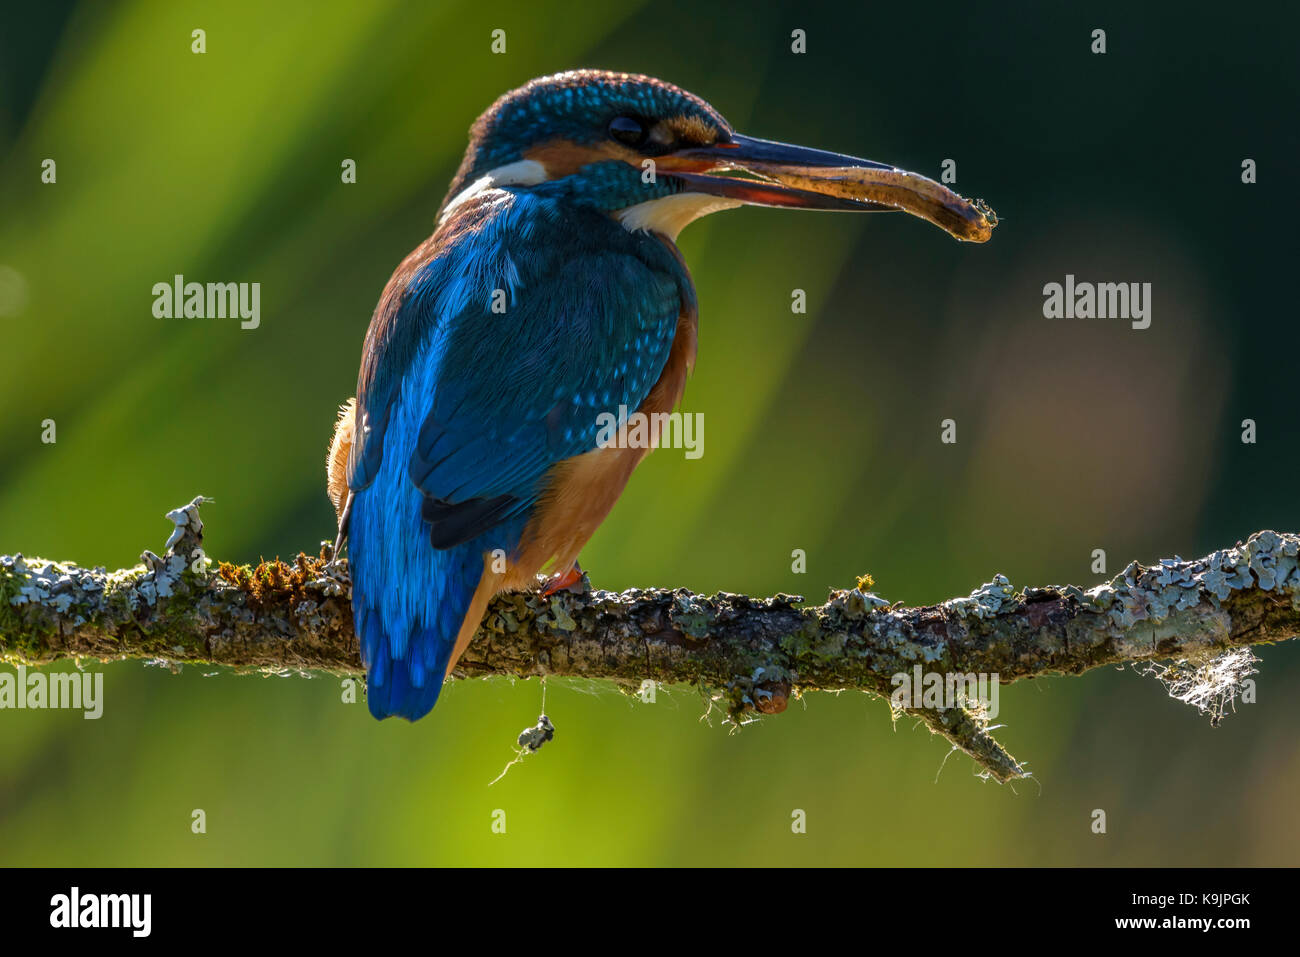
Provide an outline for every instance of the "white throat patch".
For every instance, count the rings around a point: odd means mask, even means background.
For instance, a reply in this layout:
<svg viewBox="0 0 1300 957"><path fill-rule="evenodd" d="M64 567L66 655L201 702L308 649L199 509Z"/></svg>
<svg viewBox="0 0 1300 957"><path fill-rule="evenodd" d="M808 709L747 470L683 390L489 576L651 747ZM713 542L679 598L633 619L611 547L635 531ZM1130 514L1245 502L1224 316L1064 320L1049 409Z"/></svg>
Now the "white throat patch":
<svg viewBox="0 0 1300 957"><path fill-rule="evenodd" d="M628 231L647 230L662 234L674 243L681 230L695 220L711 213L744 205L740 200L697 193L682 193L659 198L631 206L618 212L615 216Z"/></svg>

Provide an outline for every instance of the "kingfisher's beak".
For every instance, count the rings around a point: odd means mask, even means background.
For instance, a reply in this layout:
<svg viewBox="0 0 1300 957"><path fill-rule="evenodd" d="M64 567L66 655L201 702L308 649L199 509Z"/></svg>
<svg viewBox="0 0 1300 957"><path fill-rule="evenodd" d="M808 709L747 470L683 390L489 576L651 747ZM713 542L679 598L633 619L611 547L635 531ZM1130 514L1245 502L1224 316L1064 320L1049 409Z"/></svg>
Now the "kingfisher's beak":
<svg viewBox="0 0 1300 957"><path fill-rule="evenodd" d="M688 191L718 196L753 205L822 210L859 211L901 210L930 221L961 241L986 242L997 223L997 216L982 200L969 201L931 179L884 164L835 153L763 140L735 134L729 140L705 147L686 148L658 159L659 170L683 182ZM738 170L757 178L718 175L727 170Z"/></svg>

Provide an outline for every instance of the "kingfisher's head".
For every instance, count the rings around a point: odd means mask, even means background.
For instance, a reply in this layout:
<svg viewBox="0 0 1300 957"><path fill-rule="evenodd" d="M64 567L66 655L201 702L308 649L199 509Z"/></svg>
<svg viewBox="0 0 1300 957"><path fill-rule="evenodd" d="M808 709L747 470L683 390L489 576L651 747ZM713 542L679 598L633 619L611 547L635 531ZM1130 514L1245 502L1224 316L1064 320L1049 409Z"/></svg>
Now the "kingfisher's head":
<svg viewBox="0 0 1300 957"><path fill-rule="evenodd" d="M879 162L742 136L706 101L673 85L651 77L595 70L578 70L537 79L500 97L473 125L466 154L440 210L440 216L463 198L490 186L537 190L609 213L630 229L651 229L673 240L684 225L707 213L744 204L851 211L904 210L932 221L962 240L985 241L997 219L981 204L972 204L931 180Z"/></svg>

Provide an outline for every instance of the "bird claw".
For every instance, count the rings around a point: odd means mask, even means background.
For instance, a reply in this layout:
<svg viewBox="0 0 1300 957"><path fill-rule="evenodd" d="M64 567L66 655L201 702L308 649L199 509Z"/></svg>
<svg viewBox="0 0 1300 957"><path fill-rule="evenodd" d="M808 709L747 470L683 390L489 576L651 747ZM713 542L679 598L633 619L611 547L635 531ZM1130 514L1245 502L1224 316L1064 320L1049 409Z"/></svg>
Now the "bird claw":
<svg viewBox="0 0 1300 957"><path fill-rule="evenodd" d="M587 589L582 587L584 574L580 567L576 563L566 571L549 578L543 586L541 596L547 598L562 591L569 591L580 594Z"/></svg>

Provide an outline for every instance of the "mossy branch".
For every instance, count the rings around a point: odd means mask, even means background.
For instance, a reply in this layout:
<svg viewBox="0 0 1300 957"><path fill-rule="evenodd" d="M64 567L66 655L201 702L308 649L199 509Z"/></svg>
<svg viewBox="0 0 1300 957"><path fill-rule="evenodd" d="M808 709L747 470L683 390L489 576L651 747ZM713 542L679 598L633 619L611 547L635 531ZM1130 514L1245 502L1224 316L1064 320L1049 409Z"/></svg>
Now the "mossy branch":
<svg viewBox="0 0 1300 957"><path fill-rule="evenodd" d="M898 698L900 675L991 676L1002 683L1049 674L1077 674L1107 664L1174 661L1160 673L1177 697L1199 705L1233 695L1250 670L1248 646L1290 639L1300 633L1300 536L1263 530L1245 542L1194 561L1163 560L1150 568L1134 563L1109 582L1093 588L1051 586L1015 592L1001 575L968 596L925 607L890 605L865 587L832 591L825 605L802 606L800 597L701 596L682 589L503 594L492 604L476 639L457 667L457 676L582 676L637 687L645 681L698 684L711 690L734 720L783 711L791 696L813 690L865 690L890 698L896 711L917 716L1002 782L1028 774L989 734L988 716L968 697L956 704ZM213 565L202 553L201 498L168 514L175 527L161 557L147 550L134 568L115 571L13 556L0 556L0 660L34 667L71 657L100 659L150 658L256 668L361 672L358 647L351 625L349 568L324 546L319 555L249 566Z"/></svg>

